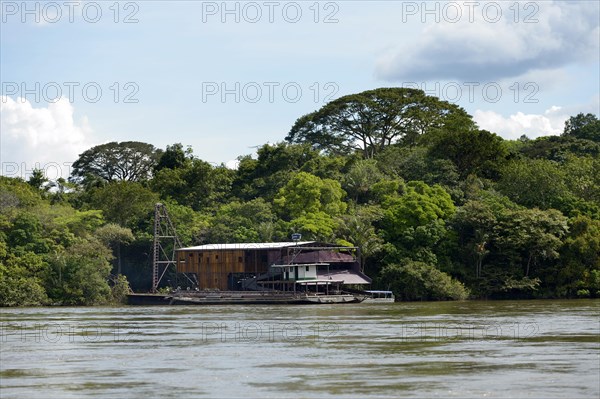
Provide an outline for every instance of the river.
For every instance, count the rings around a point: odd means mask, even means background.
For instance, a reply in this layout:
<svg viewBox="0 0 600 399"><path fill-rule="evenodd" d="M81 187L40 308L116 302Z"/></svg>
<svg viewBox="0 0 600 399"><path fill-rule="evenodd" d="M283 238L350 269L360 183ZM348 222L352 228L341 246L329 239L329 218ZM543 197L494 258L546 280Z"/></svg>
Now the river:
<svg viewBox="0 0 600 399"><path fill-rule="evenodd" d="M383 398L390 397L497 398L600 398L600 300L565 301L426 302L416 303L276 306L11 308L0 309L0 394L1 398L262 398Z"/></svg>

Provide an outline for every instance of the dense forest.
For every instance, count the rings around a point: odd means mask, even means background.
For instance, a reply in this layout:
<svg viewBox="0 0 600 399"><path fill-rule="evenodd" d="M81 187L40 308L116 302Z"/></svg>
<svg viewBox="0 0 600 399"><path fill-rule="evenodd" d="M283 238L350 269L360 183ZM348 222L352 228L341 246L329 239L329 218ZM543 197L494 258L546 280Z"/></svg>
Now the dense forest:
<svg viewBox="0 0 600 399"><path fill-rule="evenodd" d="M40 169L27 179L0 177L0 306L107 304L120 301L131 286L135 291L147 291L151 284L151 252L154 204L165 203L183 244L288 241L292 233L299 232L304 239L360 246L366 273L374 279L373 288L392 289L400 300L600 297L600 122L594 114L579 114L569 118L561 135L529 139L525 131L519 140L505 140L492 132L481 130L462 108L414 89L382 88L342 97L297 120L280 143L260 146L255 155L240 156L237 169L215 166L195 157L192 148L176 142L162 150L143 142L112 142L87 149L74 163L69 180L48 181Z"/></svg>

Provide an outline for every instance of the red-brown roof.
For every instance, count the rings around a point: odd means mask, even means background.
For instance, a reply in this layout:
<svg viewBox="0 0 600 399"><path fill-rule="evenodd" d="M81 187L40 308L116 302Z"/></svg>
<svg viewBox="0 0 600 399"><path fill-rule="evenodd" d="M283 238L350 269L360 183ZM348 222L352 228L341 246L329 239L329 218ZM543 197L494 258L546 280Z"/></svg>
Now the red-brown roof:
<svg viewBox="0 0 600 399"><path fill-rule="evenodd" d="M347 253L342 253L334 251L321 250L319 251L302 252L294 256L292 255L283 257L283 263L352 263L357 260L351 255Z"/></svg>

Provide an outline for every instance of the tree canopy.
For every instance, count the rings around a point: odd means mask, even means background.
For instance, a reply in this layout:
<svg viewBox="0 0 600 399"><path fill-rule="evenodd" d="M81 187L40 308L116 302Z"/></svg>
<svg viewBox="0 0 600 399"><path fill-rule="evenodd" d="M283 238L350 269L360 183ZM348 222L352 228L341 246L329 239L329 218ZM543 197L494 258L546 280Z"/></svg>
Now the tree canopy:
<svg viewBox="0 0 600 399"><path fill-rule="evenodd" d="M470 130L476 126L468 114L458 106L425 94L422 90L407 88L380 88L342 97L327 104L317 111L303 116L296 121L285 140L292 143L308 143L320 150L336 154L350 154L357 150L361 151L365 158L371 158L387 146L399 142L411 145L415 144L419 136L435 129L448 128L453 130L460 129Z"/></svg>
<svg viewBox="0 0 600 399"><path fill-rule="evenodd" d="M508 158L509 153L503 139L495 134L484 130L471 129L467 130L452 131L444 130L432 139L433 143L430 148L430 154L436 158L448 159L454 163L462 179L471 174L475 174L486 177L492 177L497 176L501 167Z"/></svg>
<svg viewBox="0 0 600 399"><path fill-rule="evenodd" d="M99 179L104 182L122 181L145 181L151 177L153 170L161 156L162 150L158 150L152 145L147 143L132 141L125 142L111 142L93 147L80 154L79 158L73 163L72 176L76 180L89 179L87 180Z"/></svg>
<svg viewBox="0 0 600 399"><path fill-rule="evenodd" d="M600 142L600 121L596 115L590 113L586 114L580 113L575 116L570 117L565 123L564 131L563 135L574 137L580 139L585 139L597 142Z"/></svg>

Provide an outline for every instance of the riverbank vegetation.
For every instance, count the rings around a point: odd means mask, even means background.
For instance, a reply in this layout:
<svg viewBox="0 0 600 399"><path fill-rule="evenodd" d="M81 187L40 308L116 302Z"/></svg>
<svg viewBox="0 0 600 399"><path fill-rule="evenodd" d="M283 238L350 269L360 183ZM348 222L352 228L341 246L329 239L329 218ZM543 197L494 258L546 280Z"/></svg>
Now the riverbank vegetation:
<svg viewBox="0 0 600 399"><path fill-rule="evenodd" d="M176 142L163 150L146 143L132 142L108 143L88 149L74 162L71 179L49 182L39 170L26 181L0 176L0 306L57 305L89 305L116 302L126 295L128 282L137 292L150 289L153 204L165 202L183 244L288 241L291 233L302 233L303 239L361 246L366 274L373 276L375 288L394 290L398 298L409 300L438 300L476 298L555 298L600 297L600 121L593 114L571 116L562 134L531 139L505 140L491 132L480 129L463 109L414 89L375 89L338 99L298 119L280 143L262 145L254 155L240 155L237 169L212 165L194 156L191 148Z"/></svg>

